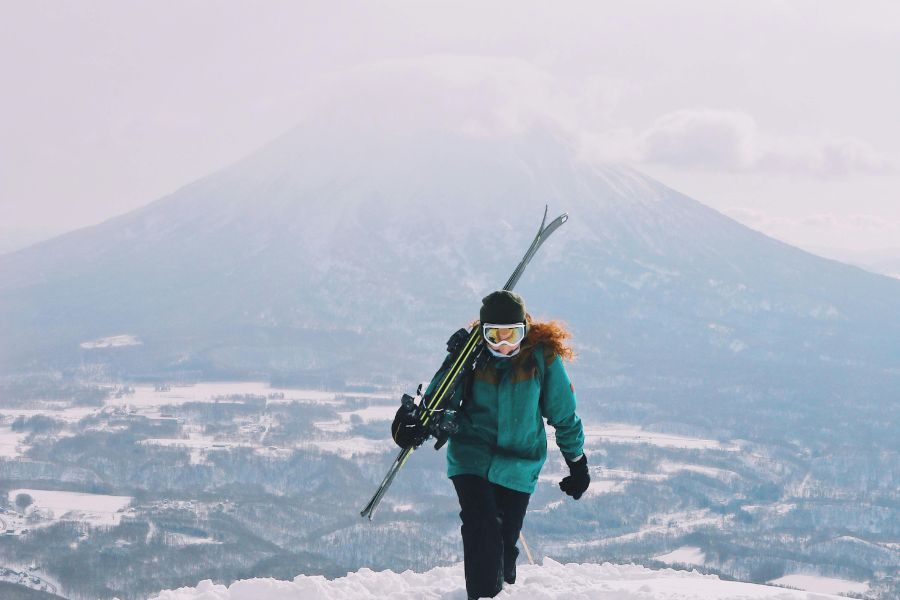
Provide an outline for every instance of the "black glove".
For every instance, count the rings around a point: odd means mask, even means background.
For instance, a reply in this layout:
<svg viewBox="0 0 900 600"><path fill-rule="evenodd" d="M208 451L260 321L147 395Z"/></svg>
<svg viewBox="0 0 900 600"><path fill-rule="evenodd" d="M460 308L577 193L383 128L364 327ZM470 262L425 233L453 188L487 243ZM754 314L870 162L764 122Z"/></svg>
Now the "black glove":
<svg viewBox="0 0 900 600"><path fill-rule="evenodd" d="M586 490L590 483L590 479L587 464L586 456L583 455L578 461L574 462L565 459L570 471L570 475L563 478L559 485L560 489L568 495L578 500Z"/></svg>
<svg viewBox="0 0 900 600"><path fill-rule="evenodd" d="M393 439L398 446L405 449L419 446L426 440L429 434L426 428L421 422L417 413L416 407L409 396L404 396L403 403L395 415L391 429Z"/></svg>

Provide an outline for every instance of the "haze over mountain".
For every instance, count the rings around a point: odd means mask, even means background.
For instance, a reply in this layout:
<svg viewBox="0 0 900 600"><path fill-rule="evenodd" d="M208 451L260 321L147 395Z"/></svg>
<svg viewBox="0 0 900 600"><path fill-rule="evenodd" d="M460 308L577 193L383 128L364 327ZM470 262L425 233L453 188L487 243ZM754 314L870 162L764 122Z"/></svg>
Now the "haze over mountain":
<svg viewBox="0 0 900 600"><path fill-rule="evenodd" d="M109 363L115 372L134 375L160 371L231 375L329 373L332 380L408 376L434 361L447 334L475 317L481 295L502 285L534 233L545 204L572 217L539 254L519 286L535 316L564 318L575 331L585 373L627 371L639 363L697 369L712 359L745 364L866 365L879 371L898 367L900 282L816 257L759 234L629 168L583 163L563 135L546 126L508 135L428 130L387 136L374 130L354 133L317 123L302 125L239 163L191 184L139 210L0 257L0 318L5 334L0 360L3 370ZM82 342L126 333L141 343L106 353L81 348Z"/></svg>

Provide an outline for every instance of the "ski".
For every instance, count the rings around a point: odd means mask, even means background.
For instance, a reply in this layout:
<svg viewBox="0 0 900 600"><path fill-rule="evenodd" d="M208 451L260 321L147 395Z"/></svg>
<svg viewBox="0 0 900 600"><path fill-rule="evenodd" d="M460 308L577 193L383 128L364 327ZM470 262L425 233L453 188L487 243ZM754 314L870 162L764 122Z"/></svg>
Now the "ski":
<svg viewBox="0 0 900 600"><path fill-rule="evenodd" d="M478 323L469 330L461 329L454 334L448 343L449 356L435 375L443 371L444 375L432 393L421 398L418 406L419 418L437 440L434 449L439 449L452 432L449 422L445 420L445 406L461 392L459 388L464 375L467 371L475 368L482 355L483 346ZM545 210L540 228L525 254L502 289L509 291L513 290L530 261L540 247L553 232L568 220L568 213L563 213L547 225L548 206ZM397 475L411 455L415 447L401 449L375 493L359 515L372 520L379 504Z"/></svg>

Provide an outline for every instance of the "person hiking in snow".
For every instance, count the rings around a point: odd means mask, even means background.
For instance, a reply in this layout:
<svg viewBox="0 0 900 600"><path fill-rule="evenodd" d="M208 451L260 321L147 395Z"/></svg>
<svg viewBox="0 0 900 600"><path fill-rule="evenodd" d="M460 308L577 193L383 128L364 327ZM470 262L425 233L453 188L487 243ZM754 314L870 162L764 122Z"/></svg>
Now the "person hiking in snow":
<svg viewBox="0 0 900 600"><path fill-rule="evenodd" d="M472 373L457 418L458 430L450 436L447 452L448 476L452 481L459 499L466 585L469 598L493 597L502 590L503 580L512 585L516 578L517 542L528 503L547 455L547 445L543 419L556 429L556 442L571 473L558 484L562 491L578 500L590 484L586 458L583 451L584 437L582 424L576 413L575 392L562 361L575 355L565 343L570 334L557 322L533 322L520 295L502 289L483 298L480 314L480 326L490 358ZM392 437L401 448L420 445L429 435L414 412L401 406L392 425ZM440 379L440 372L426 391L426 397Z"/></svg>

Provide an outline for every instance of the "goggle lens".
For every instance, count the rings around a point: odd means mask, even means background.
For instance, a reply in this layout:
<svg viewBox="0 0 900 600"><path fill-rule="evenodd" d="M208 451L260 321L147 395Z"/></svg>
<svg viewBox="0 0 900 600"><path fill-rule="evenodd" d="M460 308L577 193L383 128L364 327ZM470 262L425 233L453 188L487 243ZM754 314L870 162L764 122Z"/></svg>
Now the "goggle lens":
<svg viewBox="0 0 900 600"><path fill-rule="evenodd" d="M524 339L525 327L522 322L517 324L509 324L503 325L487 324L483 325L483 334L486 341L495 346L502 345L514 346L520 343Z"/></svg>

